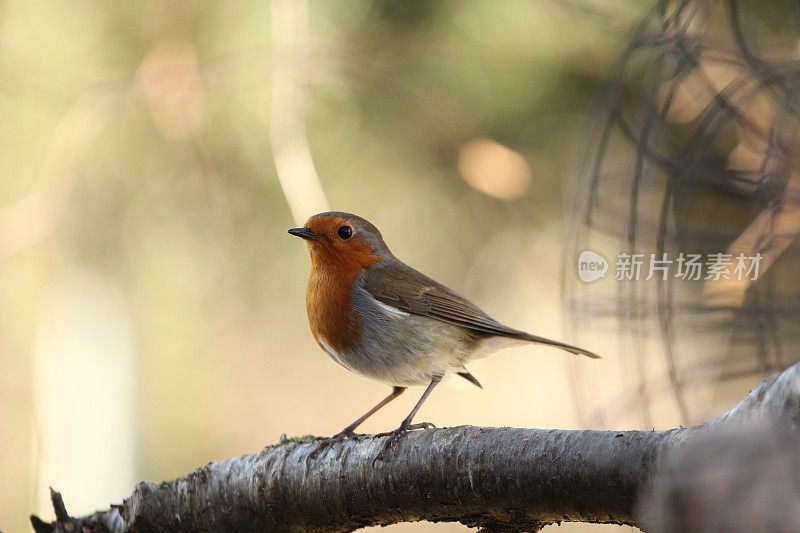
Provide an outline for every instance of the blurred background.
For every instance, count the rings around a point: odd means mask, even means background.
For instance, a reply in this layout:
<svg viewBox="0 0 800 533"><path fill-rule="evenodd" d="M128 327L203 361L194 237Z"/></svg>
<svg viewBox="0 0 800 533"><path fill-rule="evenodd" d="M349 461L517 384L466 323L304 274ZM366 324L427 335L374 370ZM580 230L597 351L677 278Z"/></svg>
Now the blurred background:
<svg viewBox="0 0 800 533"><path fill-rule="evenodd" d="M285 231L327 208L354 212L377 224L396 256L468 297L504 323L548 337L571 340L605 356L601 361L577 361L558 351L534 347L511 350L470 366L485 390L438 389L417 418L443 426L469 424L493 426L651 428L693 423L734 404L760 378L792 362L763 348L781 346L795 309L790 286L793 235L800 230L793 206L794 84L787 82L798 48L795 6L789 1L741 13L736 2L662 2L640 0L242 1L218 2L17 2L0 3L0 529L25 531L30 512L50 518L47 486L60 490L71 513L80 514L122 500L139 480L165 481L212 461L259 450L285 435L332 435L385 395L388 388L347 372L321 351L307 329L304 294L309 265L305 246ZM763 234L780 235L768 270L781 273L757 299L749 286L729 286L722 305L700 284L620 283L608 277L588 286L573 272L579 251L590 247L611 260L620 251L682 250L700 243L711 252ZM418 398L409 393L387 407L362 427L367 432L394 429ZM393 525L387 531L463 531L458 524ZM736 82L754 88L734 104L719 95ZM766 59L744 45L766 38L775 54ZM613 526L563 524L560 531L617 529ZM720 372L731 345L741 366ZM732 10L749 25L738 41ZM750 109L759 128L740 126ZM756 140L733 154L741 137Z"/></svg>

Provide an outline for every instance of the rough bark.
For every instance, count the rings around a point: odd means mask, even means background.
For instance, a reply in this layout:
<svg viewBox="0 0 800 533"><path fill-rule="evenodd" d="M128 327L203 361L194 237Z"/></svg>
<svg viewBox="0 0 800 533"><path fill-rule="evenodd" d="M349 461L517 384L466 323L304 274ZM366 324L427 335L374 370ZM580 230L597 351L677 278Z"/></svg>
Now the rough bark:
<svg viewBox="0 0 800 533"><path fill-rule="evenodd" d="M782 421L759 420L711 431L705 431L669 452L669 456L660 470L654 486L640 497L639 514L646 531L654 533L679 531L683 532L768 533L800 531L800 433Z"/></svg>
<svg viewBox="0 0 800 533"><path fill-rule="evenodd" d="M53 493L57 522L46 523L32 516L35 531L80 531L82 526L91 531L351 531L362 526L421 520L458 522L492 531L534 531L552 522L573 521L637 525L637 498L656 481L662 461L690 438L724 430L758 419L779 419L790 431L797 432L800 419L800 364L761 384L730 412L702 426L661 431L583 431L465 427L415 431L405 436L390 461L373 463L386 436L363 436L336 444L313 459L308 458L315 445L310 439L287 439L258 453L210 464L176 480L163 483L140 483L122 504L80 519L69 517L58 493Z"/></svg>

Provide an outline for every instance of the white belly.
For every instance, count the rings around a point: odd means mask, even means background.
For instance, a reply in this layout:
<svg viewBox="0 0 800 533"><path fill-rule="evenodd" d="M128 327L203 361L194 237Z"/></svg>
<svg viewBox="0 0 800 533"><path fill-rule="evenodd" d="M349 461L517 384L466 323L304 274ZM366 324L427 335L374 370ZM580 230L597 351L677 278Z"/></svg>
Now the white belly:
<svg viewBox="0 0 800 533"><path fill-rule="evenodd" d="M478 344L460 327L427 317L407 313L378 301L365 291L357 291L356 295L359 299L358 309L362 314L363 325L360 338L346 350L335 350L327 339L321 338L317 339L322 348L336 361L347 369L374 380L394 386L427 385L434 376L444 376L450 373L462 371L465 363L476 356L487 355L503 346L484 341Z"/></svg>

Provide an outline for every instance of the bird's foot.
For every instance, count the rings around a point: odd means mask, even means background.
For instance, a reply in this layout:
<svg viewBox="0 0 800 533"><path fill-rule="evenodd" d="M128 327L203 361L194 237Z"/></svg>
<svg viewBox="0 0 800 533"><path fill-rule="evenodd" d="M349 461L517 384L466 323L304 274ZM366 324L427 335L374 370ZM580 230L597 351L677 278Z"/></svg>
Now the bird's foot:
<svg viewBox="0 0 800 533"><path fill-rule="evenodd" d="M346 428L344 430L330 437L317 438L314 449L307 455L307 463L312 460L316 459L321 453L332 447L336 444L348 439L358 436L352 429Z"/></svg>
<svg viewBox="0 0 800 533"><path fill-rule="evenodd" d="M402 425L395 430L387 432L379 433L374 435L380 437L387 436L391 436L398 432L406 432L414 430L427 429L435 429L436 427L434 424L426 422L417 423L406 425Z"/></svg>
<svg viewBox="0 0 800 533"><path fill-rule="evenodd" d="M396 453L399 448L399 443L403 436L411 430L424 429L431 429L437 426L426 422L411 424L404 422L395 430L388 433L380 434L380 436L388 436L383 445L381 450L372 462L373 469L377 461L387 461L391 453Z"/></svg>

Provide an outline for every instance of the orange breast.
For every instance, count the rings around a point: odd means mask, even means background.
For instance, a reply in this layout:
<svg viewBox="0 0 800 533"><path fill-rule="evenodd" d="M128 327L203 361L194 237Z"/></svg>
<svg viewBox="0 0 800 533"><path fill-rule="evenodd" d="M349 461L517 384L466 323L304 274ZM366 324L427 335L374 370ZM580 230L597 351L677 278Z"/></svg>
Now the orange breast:
<svg viewBox="0 0 800 533"><path fill-rule="evenodd" d="M359 340L362 332L361 317L357 310L352 307L351 294L355 280L362 271L381 260L380 256L372 255L371 251L355 254L351 252L344 255L322 252L312 253L312 269L308 284L306 298L307 312L312 333L319 344L321 337L335 352L345 352Z"/></svg>

